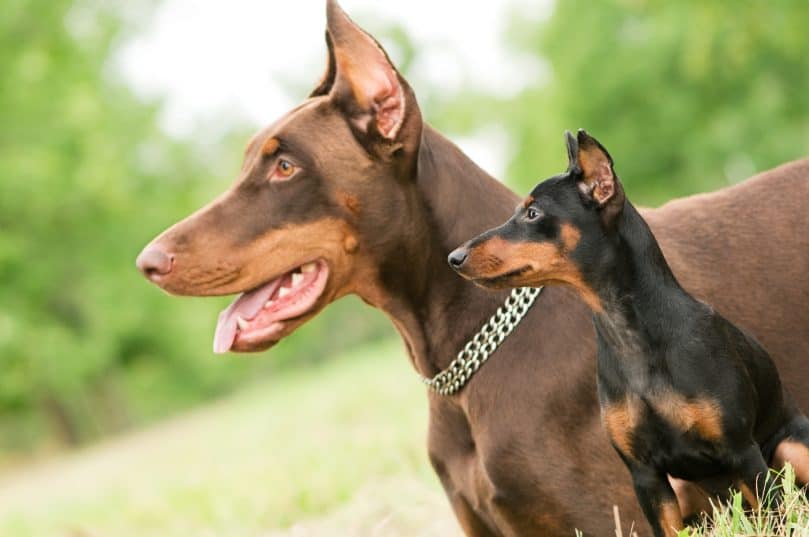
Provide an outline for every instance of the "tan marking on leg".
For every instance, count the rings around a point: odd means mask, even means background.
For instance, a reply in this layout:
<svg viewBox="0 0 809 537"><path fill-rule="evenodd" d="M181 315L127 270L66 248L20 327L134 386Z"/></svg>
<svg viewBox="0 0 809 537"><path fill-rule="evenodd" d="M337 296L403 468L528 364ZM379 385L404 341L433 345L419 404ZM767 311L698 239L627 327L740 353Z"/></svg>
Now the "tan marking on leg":
<svg viewBox="0 0 809 537"><path fill-rule="evenodd" d="M747 502L753 509L757 509L759 504L757 495L748 485L742 482L739 482L738 487L744 498Z"/></svg>
<svg viewBox="0 0 809 537"><path fill-rule="evenodd" d="M683 518L689 518L704 512L711 512L712 508L710 501L711 497L704 489L695 483L670 476L668 478L677 498L679 507Z"/></svg>
<svg viewBox="0 0 809 537"><path fill-rule="evenodd" d="M602 421L609 437L615 446L625 455L634 457L632 449L632 442L634 431L640 421L640 413L641 409L639 403L634 400L627 399L622 402L604 406L602 410Z"/></svg>
<svg viewBox="0 0 809 537"><path fill-rule="evenodd" d="M789 462L795 470L796 479L801 485L805 485L809 484L809 447L800 442L788 438L781 441L776 447L773 458L773 465L780 469L783 468L785 462Z"/></svg>
<svg viewBox="0 0 809 537"><path fill-rule="evenodd" d="M666 501L661 504L659 514L659 521L665 535L671 537L676 537L677 534L684 526L683 518L677 502L673 501Z"/></svg>
<svg viewBox="0 0 809 537"><path fill-rule="evenodd" d="M719 441L722 437L722 416L718 405L715 401L708 399L688 399L678 393L668 392L653 399L654 410L668 422L684 432L694 432L702 438L711 441Z"/></svg>

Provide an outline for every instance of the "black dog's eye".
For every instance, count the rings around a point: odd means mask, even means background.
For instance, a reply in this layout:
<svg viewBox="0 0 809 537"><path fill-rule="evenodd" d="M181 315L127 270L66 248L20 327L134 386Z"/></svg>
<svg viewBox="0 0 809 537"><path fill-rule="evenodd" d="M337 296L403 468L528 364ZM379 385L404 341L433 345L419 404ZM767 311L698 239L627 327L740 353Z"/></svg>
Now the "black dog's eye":
<svg viewBox="0 0 809 537"><path fill-rule="evenodd" d="M532 207L529 207L526 212L526 219L529 221L533 221L537 220L541 216L540 212L536 209Z"/></svg>

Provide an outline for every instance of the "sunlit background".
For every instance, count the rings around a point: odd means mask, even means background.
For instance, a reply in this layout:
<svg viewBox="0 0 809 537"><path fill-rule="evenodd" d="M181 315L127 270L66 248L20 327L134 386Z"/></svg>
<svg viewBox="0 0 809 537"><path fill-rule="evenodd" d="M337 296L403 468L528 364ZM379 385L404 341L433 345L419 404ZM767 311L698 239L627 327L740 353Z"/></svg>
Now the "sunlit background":
<svg viewBox="0 0 809 537"><path fill-rule="evenodd" d="M155 234L212 198L235 178L244 144L252 133L302 100L319 78L325 65L325 2L142 0L117 4L92 0L5 0L0 18L0 413L0 535L452 535L457 529L425 455L426 398L392 328L382 316L354 299L343 299L270 352L252 356L213 356L210 346L217 313L229 300L170 298L141 278L134 269L134 256ZM730 185L760 171L809 154L809 3L799 0L737 4L641 0L464 2L343 0L343 7L382 42L416 91L427 120L459 144L482 167L520 192L565 166L562 130L586 127L610 149L630 197L640 204L660 204L671 198Z"/></svg>

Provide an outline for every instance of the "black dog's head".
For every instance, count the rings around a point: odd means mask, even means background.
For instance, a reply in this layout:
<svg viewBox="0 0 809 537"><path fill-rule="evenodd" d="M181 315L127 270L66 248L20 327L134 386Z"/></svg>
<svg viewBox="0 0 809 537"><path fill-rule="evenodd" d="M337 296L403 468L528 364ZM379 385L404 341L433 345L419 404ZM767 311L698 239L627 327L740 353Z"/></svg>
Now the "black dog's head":
<svg viewBox="0 0 809 537"><path fill-rule="evenodd" d="M614 171L612 158L601 144L583 130L579 130L576 137L566 132L569 166L567 170L540 183L516 209L514 215L504 224L472 239L451 253L448 260L453 269L462 276L484 287L503 288L561 283L575 286L592 307L596 307L598 302L590 286L584 281L582 268L599 256L605 255L603 245L609 243L617 219L623 210L625 199L623 189Z"/></svg>

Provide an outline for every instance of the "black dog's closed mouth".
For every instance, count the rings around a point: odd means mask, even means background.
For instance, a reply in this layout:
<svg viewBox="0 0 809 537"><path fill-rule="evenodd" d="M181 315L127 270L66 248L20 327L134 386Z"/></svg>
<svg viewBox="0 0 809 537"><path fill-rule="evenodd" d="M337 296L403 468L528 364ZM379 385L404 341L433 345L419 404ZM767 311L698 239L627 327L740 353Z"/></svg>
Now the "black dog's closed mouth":
<svg viewBox="0 0 809 537"><path fill-rule="evenodd" d="M488 278L481 278L473 280L476 283L485 286L490 286L504 283L510 279L521 275L529 271L531 267L527 265L522 267L494 277Z"/></svg>

